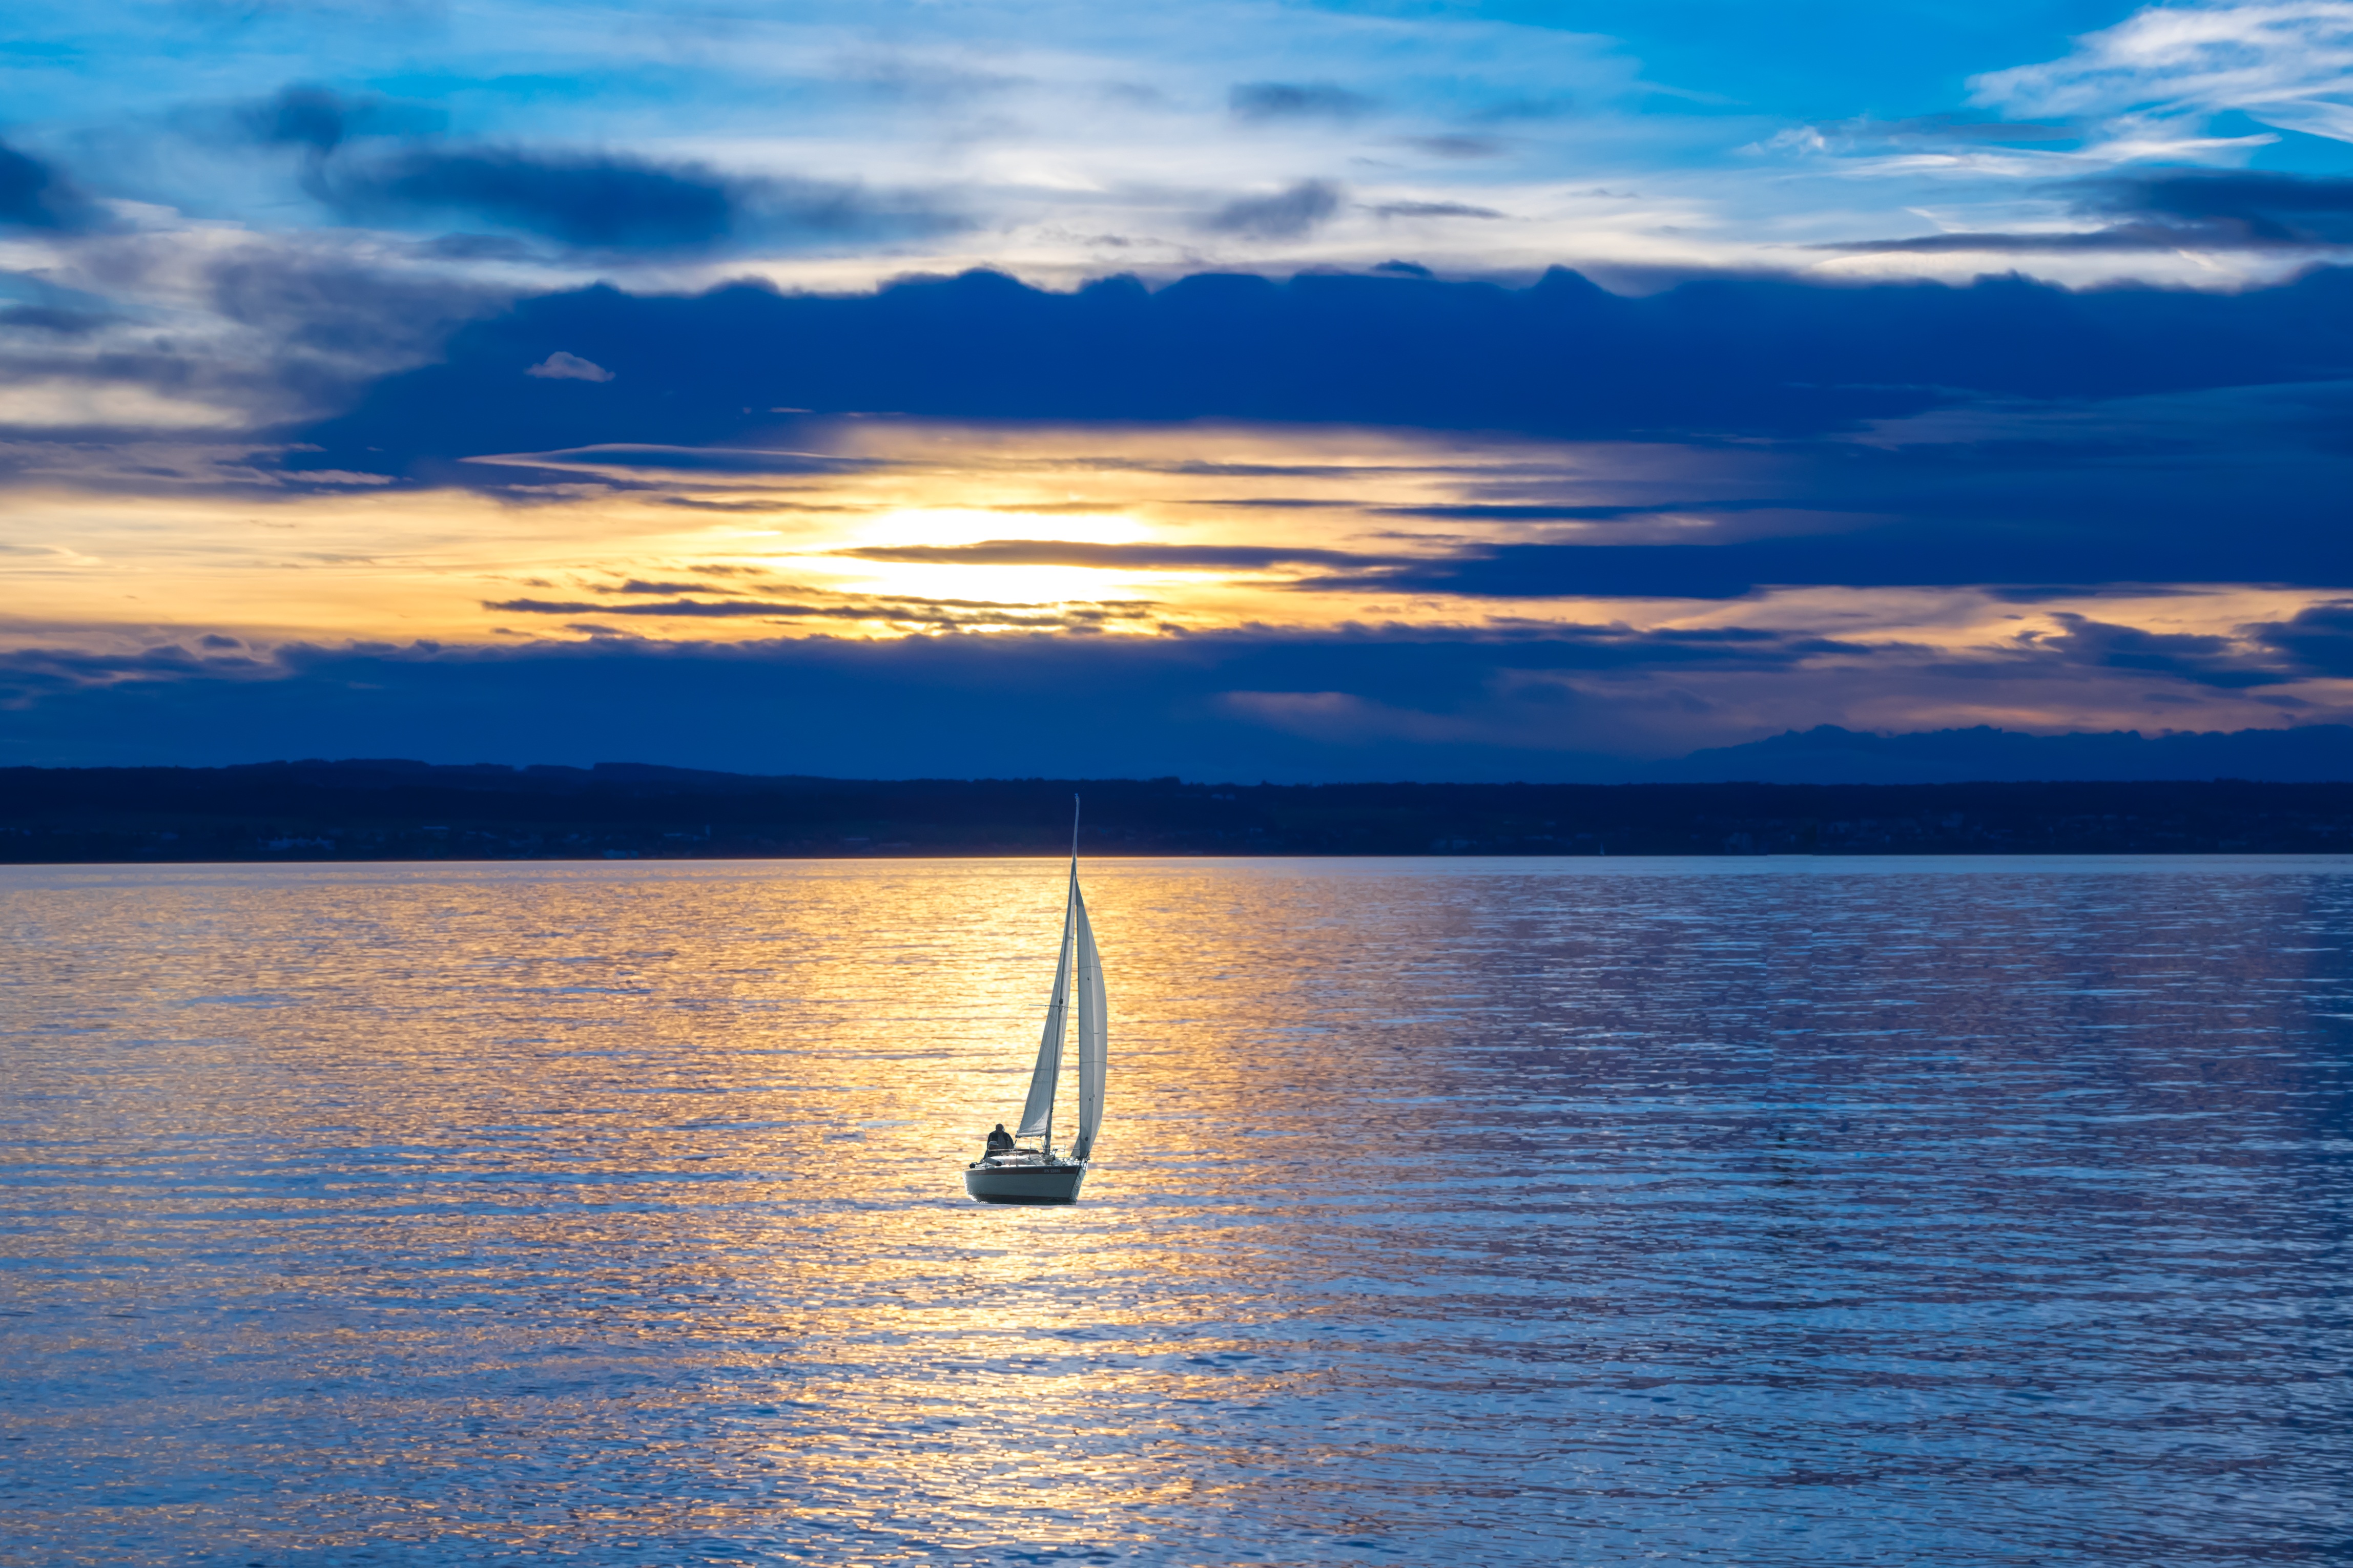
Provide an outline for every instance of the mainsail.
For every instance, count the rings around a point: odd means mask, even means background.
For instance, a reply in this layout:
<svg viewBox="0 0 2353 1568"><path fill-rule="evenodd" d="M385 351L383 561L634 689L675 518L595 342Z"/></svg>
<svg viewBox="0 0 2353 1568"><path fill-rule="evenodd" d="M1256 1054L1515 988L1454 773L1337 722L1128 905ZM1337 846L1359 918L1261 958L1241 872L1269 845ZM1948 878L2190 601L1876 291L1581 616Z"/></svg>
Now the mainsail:
<svg viewBox="0 0 2353 1568"><path fill-rule="evenodd" d="M1050 1131L1065 1037L1071 945L1072 910L1078 900L1078 889L1074 854L1065 919L1049 1011L1025 1106L1016 1136L1044 1136Z"/></svg>
<svg viewBox="0 0 2353 1568"><path fill-rule="evenodd" d="M1107 1058L1106 1001L1099 956L1082 895L1077 888L1074 864L1071 893L1077 951L1076 1010L1079 1058L1080 1129L1071 1152L1073 1158L1083 1163L1090 1157L1102 1120Z"/></svg>
<svg viewBox="0 0 2353 1568"><path fill-rule="evenodd" d="M1074 811L1073 844L1064 924L1046 1024L1017 1136L1050 1136L1073 990L1079 1049L1080 1129L1071 1154L1081 1163L1089 1158L1102 1121L1107 1058L1106 1002L1100 959L1078 881Z"/></svg>

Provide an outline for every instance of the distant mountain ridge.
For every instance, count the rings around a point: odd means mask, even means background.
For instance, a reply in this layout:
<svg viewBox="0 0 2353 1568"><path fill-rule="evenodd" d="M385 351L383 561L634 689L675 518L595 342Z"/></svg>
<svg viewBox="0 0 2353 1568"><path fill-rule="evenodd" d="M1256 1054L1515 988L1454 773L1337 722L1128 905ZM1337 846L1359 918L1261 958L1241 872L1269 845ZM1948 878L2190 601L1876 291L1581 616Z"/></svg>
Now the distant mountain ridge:
<svg viewBox="0 0 2353 1568"><path fill-rule="evenodd" d="M2145 781L2227 778L2299 783L2353 781L2353 726L2327 724L2275 729L2145 734L2136 731L2037 735L1982 727L1886 734L1821 725L1735 746L1703 749L1681 758L1628 771L1631 780L1680 783L1743 782L1831 784L2060 781Z"/></svg>

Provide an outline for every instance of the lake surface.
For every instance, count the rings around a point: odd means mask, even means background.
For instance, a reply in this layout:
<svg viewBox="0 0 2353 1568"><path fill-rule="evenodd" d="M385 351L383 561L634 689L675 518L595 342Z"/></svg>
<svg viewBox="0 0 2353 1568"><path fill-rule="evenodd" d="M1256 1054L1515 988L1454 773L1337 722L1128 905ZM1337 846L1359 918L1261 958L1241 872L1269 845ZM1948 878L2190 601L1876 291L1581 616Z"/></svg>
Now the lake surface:
<svg viewBox="0 0 2353 1568"><path fill-rule="evenodd" d="M1019 1103L1051 973L1062 868L1047 861L0 869L0 1562L10 1564L871 1563L2267 1563L2342 1561L2353 1545L2348 1225L2353 1221L2353 860L1107 861L1086 870L1113 1004L1111 1109L1083 1203L1060 1210L972 1205L957 1168Z"/></svg>

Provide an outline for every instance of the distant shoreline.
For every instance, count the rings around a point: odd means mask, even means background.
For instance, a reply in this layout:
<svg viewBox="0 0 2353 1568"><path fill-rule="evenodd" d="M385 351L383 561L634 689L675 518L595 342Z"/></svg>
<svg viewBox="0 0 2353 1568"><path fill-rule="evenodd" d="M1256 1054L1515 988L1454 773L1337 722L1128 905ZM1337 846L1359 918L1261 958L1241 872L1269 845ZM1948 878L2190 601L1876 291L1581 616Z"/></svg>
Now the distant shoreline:
<svg viewBox="0 0 2353 1568"><path fill-rule="evenodd" d="M1250 864L1283 861L1392 862L1404 867L1446 861L1591 867L1599 870L1675 865L1857 865L1894 861L1949 863L2014 861L2085 862L2343 861L2353 868L2353 848L2308 851L2107 851L2042 850L1957 853L1936 850L1735 855L1631 853L1603 858L1491 853L1380 855L1176 852L1162 854L1116 854L1087 858L1097 865L1131 863ZM654 857L614 858L542 856L407 858L404 857L189 858L0 860L0 872L76 868L234 869L273 866L297 869L387 868L565 868L869 865L1004 861L1059 865L1063 858L1045 853L1003 853Z"/></svg>
<svg viewBox="0 0 2353 1568"><path fill-rule="evenodd" d="M1066 854L1071 795L1086 797L1080 847L1090 858L1452 857L2328 854L2353 851L2353 784L2229 780L1867 784L1195 784L1177 780L848 780L740 775L632 764L524 769L367 761L283 763L218 768L0 769L0 864L195 864L663 860L974 858Z"/></svg>

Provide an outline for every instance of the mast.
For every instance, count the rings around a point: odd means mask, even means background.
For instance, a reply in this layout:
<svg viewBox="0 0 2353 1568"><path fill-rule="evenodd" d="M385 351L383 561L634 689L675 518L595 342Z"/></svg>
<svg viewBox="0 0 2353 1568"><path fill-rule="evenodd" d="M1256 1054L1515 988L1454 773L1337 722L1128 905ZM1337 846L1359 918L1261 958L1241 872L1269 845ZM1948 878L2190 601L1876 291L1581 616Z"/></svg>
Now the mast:
<svg viewBox="0 0 2353 1568"><path fill-rule="evenodd" d="M1059 1081L1067 1026L1068 999L1067 978L1071 952L1071 898L1075 889L1074 870L1070 889L1066 890L1065 923L1058 955L1057 984L1050 1004L1050 1034L1052 1040L1050 1066L1046 1061L1046 1051L1041 1047L1040 1070L1050 1074L1046 1090L1045 1115L1042 1147L1046 1159L1051 1160L1053 1115L1059 1093Z"/></svg>
<svg viewBox="0 0 2353 1568"><path fill-rule="evenodd" d="M1043 1136L1045 1151L1050 1155L1052 1122L1070 1010L1074 918L1080 910L1076 869L1077 815L1074 795L1073 844L1070 880L1066 893L1065 921L1058 951L1057 963L1045 1026L1016 1137Z"/></svg>
<svg viewBox="0 0 2353 1568"><path fill-rule="evenodd" d="M1103 1114L1107 1067L1107 1011L1101 962L1082 891L1076 890L1074 878L1074 916L1071 1011L1074 1015L1078 1059L1079 1131L1070 1153L1081 1164L1092 1158Z"/></svg>
<svg viewBox="0 0 2353 1568"><path fill-rule="evenodd" d="M1074 793L1071 850L1066 900L1065 922L1057 975L1058 984L1052 1003L1057 1035L1060 1034L1068 1014L1068 997L1062 982L1069 970L1072 928L1072 915L1077 897L1076 861L1081 800ZM1043 1147L1046 1159L1052 1159L1052 1114L1058 1093L1062 1040L1058 1038L1054 1055L1055 1093L1049 1096Z"/></svg>

